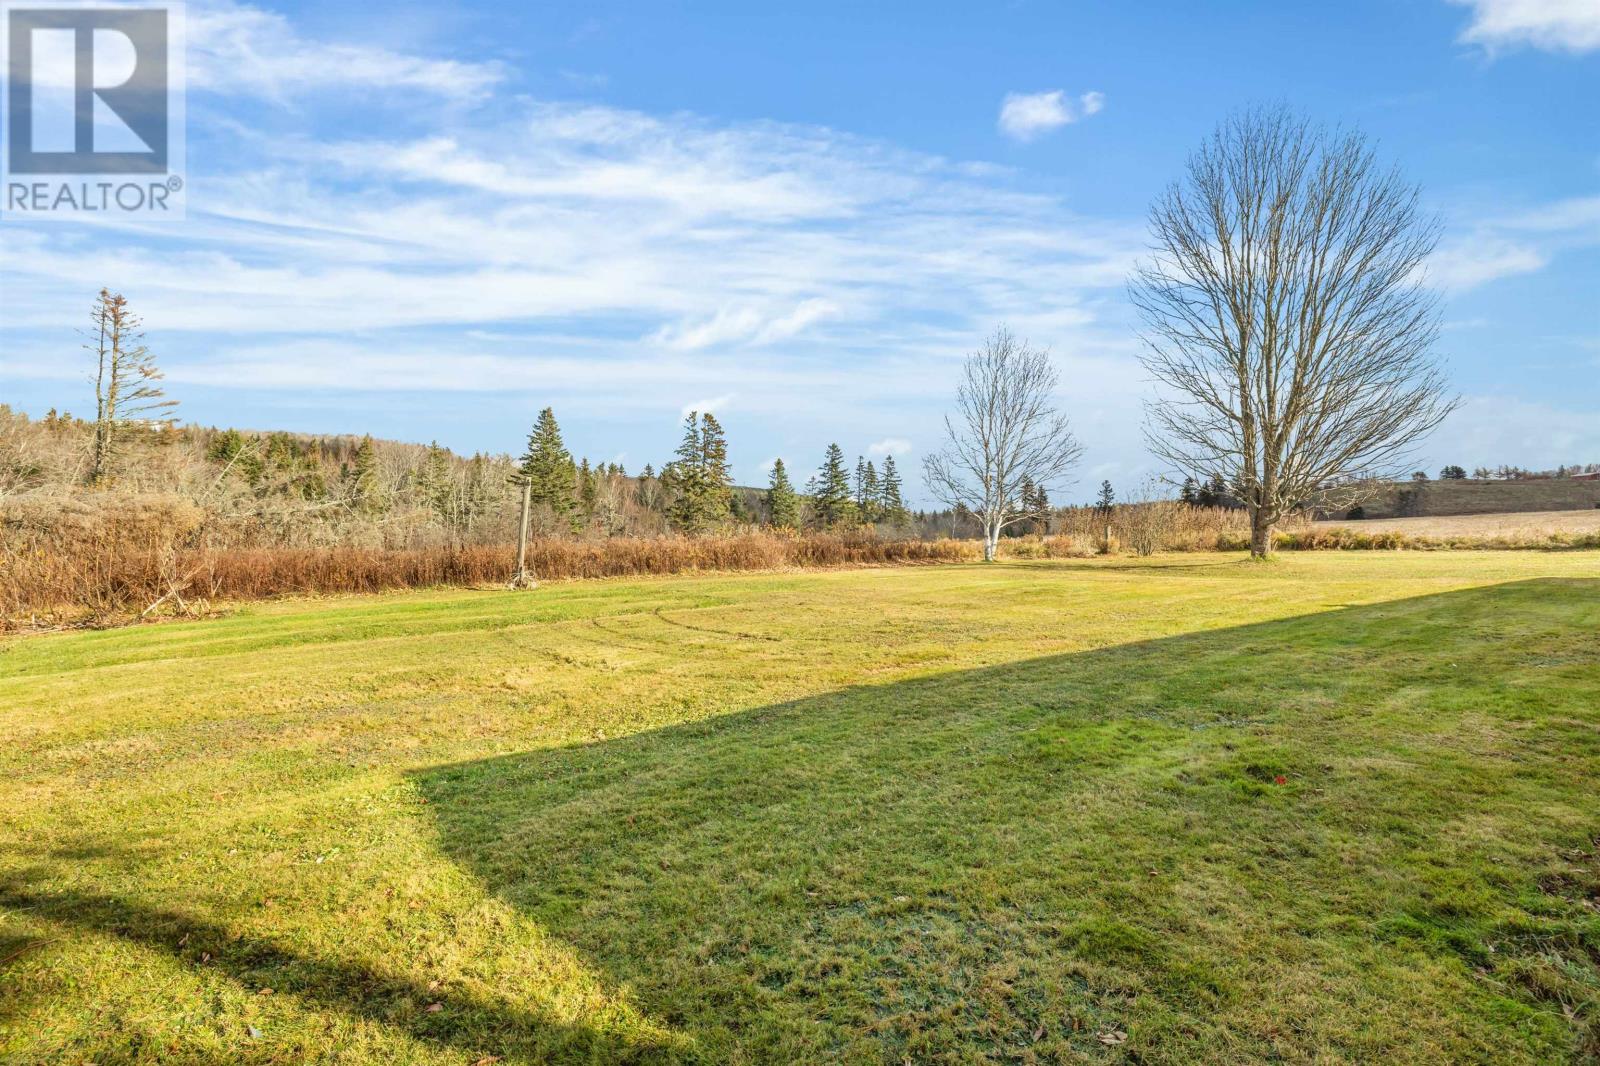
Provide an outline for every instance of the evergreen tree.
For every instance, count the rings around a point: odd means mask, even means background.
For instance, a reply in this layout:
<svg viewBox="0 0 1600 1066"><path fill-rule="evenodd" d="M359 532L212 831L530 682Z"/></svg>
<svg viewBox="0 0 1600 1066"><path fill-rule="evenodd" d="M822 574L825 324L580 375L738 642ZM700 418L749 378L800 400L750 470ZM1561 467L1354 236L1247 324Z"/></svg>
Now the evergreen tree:
<svg viewBox="0 0 1600 1066"><path fill-rule="evenodd" d="M420 502L448 521L452 510L453 483L448 458L448 452L434 441L427 448L416 479L417 493Z"/></svg>
<svg viewBox="0 0 1600 1066"><path fill-rule="evenodd" d="M892 455L886 455L880 483L879 506L884 520L892 524L902 524L908 519L908 513L903 500L901 479Z"/></svg>
<svg viewBox="0 0 1600 1066"><path fill-rule="evenodd" d="M708 412L701 417L701 462L706 491L705 518L709 525L727 520L730 511L733 482L725 432L714 415Z"/></svg>
<svg viewBox="0 0 1600 1066"><path fill-rule="evenodd" d="M800 501L793 488L782 459L774 459L767 497L771 525L778 528L797 529L800 523Z"/></svg>
<svg viewBox="0 0 1600 1066"><path fill-rule="evenodd" d="M1186 476L1182 484L1180 495L1181 502L1192 506L1198 504L1199 486L1193 477Z"/></svg>
<svg viewBox="0 0 1600 1066"><path fill-rule="evenodd" d="M1031 526L1036 510L1035 487L1031 477L1024 476L1020 488L1018 505L1016 509L1023 517L1023 522ZM1013 530L1018 533L1022 532L1025 527L1012 526Z"/></svg>
<svg viewBox="0 0 1600 1066"><path fill-rule="evenodd" d="M1103 480L1099 495L1095 505L1097 511L1103 515L1111 514L1115 507L1115 497L1112 485L1108 480Z"/></svg>
<svg viewBox="0 0 1600 1066"><path fill-rule="evenodd" d="M370 436L364 436L358 447L354 457L351 489L353 498L358 509L370 513L383 510L385 501L381 497L375 444Z"/></svg>
<svg viewBox="0 0 1600 1066"><path fill-rule="evenodd" d="M578 486L580 497L582 514L585 520L592 521L595 513L598 493L598 471L592 469L586 457L580 463L578 475Z"/></svg>
<svg viewBox="0 0 1600 1066"><path fill-rule="evenodd" d="M576 503L574 497L575 468L570 454L565 447L552 409L547 407L541 412L529 437L528 450L521 459L519 474L531 487L531 500L534 505L547 508L558 521L565 521L576 529Z"/></svg>
<svg viewBox="0 0 1600 1066"><path fill-rule="evenodd" d="M223 465L223 473L237 475L253 488L259 483L264 473L264 467L259 455L256 442L235 429L229 429L215 437L207 449L207 458ZM370 450L370 438L367 443Z"/></svg>
<svg viewBox="0 0 1600 1066"><path fill-rule="evenodd" d="M731 473L728 461L725 435L718 421L710 413L700 416L692 411L686 418L683 438L675 454L677 458L662 471L662 484L676 495L668 513L674 527L686 532L697 533L729 520L731 513Z"/></svg>
<svg viewBox="0 0 1600 1066"><path fill-rule="evenodd" d="M831 528L847 523L853 516L849 476L845 467L842 449L836 444L829 444L826 454L825 461L817 476L812 494L815 521L821 528Z"/></svg>
<svg viewBox="0 0 1600 1066"><path fill-rule="evenodd" d="M1048 535L1050 528L1051 506L1047 491L1043 484L1035 487L1034 503L1031 513L1035 527L1035 531L1041 535Z"/></svg>
<svg viewBox="0 0 1600 1066"><path fill-rule="evenodd" d="M1214 476L1198 488L1195 499L1196 504L1202 507L1230 507L1230 500L1226 483L1220 474Z"/></svg>

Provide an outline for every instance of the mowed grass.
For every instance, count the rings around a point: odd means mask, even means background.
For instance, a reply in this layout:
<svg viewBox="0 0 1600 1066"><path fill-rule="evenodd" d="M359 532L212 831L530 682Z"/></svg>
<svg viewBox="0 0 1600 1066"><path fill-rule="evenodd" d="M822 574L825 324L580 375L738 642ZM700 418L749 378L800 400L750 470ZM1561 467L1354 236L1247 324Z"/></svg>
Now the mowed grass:
<svg viewBox="0 0 1600 1066"><path fill-rule="evenodd" d="M14 639L0 658L0 1061L68 1063L881 1062L1553 1062L1600 1055L1600 553L1303 554L1259 566L1228 555L560 584L529 593L449 592L257 605L224 620Z"/></svg>

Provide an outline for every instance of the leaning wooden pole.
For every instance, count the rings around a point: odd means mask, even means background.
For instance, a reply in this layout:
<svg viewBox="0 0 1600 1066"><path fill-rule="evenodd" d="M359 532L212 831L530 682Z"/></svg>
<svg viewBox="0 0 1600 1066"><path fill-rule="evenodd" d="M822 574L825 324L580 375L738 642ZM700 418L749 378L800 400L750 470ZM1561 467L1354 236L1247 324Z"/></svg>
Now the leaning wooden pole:
<svg viewBox="0 0 1600 1066"><path fill-rule="evenodd" d="M531 505L531 480L523 479L523 486L516 569L510 587L514 589L531 588L537 587L537 582L527 568L527 553Z"/></svg>

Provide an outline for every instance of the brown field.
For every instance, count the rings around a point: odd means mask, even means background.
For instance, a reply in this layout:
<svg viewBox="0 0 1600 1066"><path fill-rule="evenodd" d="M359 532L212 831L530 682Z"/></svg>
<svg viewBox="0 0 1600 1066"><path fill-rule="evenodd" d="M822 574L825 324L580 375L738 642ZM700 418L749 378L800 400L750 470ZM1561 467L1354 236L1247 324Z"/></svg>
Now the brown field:
<svg viewBox="0 0 1600 1066"><path fill-rule="evenodd" d="M1555 533L1579 534L1600 532L1600 509L1583 511L1541 511L1533 512L1373 519L1353 521L1345 520L1329 520L1314 522L1313 528L1319 530L1341 528L1362 532L1395 532L1424 537L1540 537Z"/></svg>

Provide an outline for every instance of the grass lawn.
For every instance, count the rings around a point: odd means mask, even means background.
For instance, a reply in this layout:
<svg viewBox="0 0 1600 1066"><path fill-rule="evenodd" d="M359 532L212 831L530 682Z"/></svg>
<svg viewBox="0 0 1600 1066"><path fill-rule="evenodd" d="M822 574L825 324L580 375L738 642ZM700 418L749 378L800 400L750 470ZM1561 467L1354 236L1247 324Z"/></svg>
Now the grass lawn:
<svg viewBox="0 0 1600 1066"><path fill-rule="evenodd" d="M0 650L0 1062L383 1063L719 1061L1553 1062L1600 1056L1600 553L1398 553L1300 553L1266 566L1218 556L575 583L520 594L463 591L256 605L223 620L16 639Z"/></svg>

